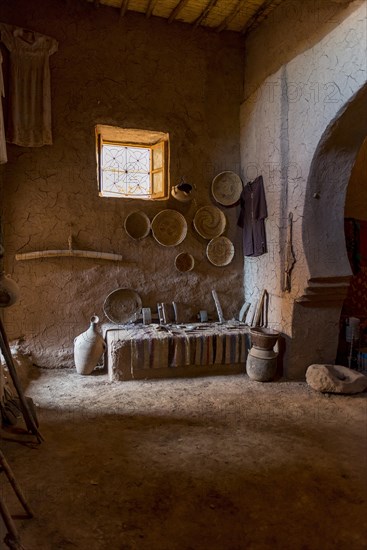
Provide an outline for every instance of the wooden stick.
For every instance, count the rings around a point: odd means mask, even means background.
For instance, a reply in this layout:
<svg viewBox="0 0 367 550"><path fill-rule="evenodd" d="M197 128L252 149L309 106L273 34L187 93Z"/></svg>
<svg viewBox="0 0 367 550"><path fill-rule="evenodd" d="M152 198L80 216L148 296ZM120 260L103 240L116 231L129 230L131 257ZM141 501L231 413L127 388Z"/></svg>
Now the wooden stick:
<svg viewBox="0 0 367 550"><path fill-rule="evenodd" d="M265 296L265 290L263 290L260 296L260 297L256 311L254 318L253 325L254 326L259 326L261 316L263 308Z"/></svg>
<svg viewBox="0 0 367 550"><path fill-rule="evenodd" d="M265 0L265 2L259 6L259 7L252 16L246 23L242 30L241 29L241 34L247 34L251 30L257 25L259 20L263 17L264 12L266 12L267 8L269 8L274 1L275 0Z"/></svg>
<svg viewBox="0 0 367 550"><path fill-rule="evenodd" d="M157 0L149 0L149 4L147 8L146 14L146 18L149 18L151 16L157 2Z"/></svg>
<svg viewBox="0 0 367 550"><path fill-rule="evenodd" d="M120 17L123 17L125 14L128 8L128 6L129 0L122 0L121 6L120 9Z"/></svg>
<svg viewBox="0 0 367 550"><path fill-rule="evenodd" d="M8 479L10 484L23 507L28 517L31 518L34 516L33 512L28 504L20 487L17 482L13 473L1 450L0 451L0 470L2 469L6 475Z"/></svg>
<svg viewBox="0 0 367 550"><path fill-rule="evenodd" d="M219 323L224 323L225 320L224 317L222 309L216 290L213 289L212 291L212 295L214 300L217 312Z"/></svg>
<svg viewBox="0 0 367 550"><path fill-rule="evenodd" d="M220 23L216 29L217 32L221 32L227 28L229 24L239 12L241 9L246 0L238 0L237 4L229 15Z"/></svg>
<svg viewBox="0 0 367 550"><path fill-rule="evenodd" d="M18 533L12 518L3 500L1 493L0 494L0 515L2 518L5 525L6 531L7 529L8 534L4 540L9 548L19 548L20 541Z"/></svg>
<svg viewBox="0 0 367 550"><path fill-rule="evenodd" d="M18 394L23 416L28 430L34 434L40 443L44 439L38 429L34 419L31 413L26 399L23 392L16 370L11 353L10 347L7 338L1 318L0 319L0 348L4 358L15 388Z"/></svg>
<svg viewBox="0 0 367 550"><path fill-rule="evenodd" d="M172 11L168 19L168 23L170 24L176 18L179 13L185 6L188 2L188 0L180 0L179 2Z"/></svg>
<svg viewBox="0 0 367 550"><path fill-rule="evenodd" d="M251 303L246 316L245 320L245 324L249 326L252 326L255 312L257 307L257 302L256 300Z"/></svg>
<svg viewBox="0 0 367 550"><path fill-rule="evenodd" d="M0 491L0 515L2 518L6 528L7 534L4 540L5 544L12 550L25 550L21 543L17 529L2 497L2 493ZM16 481L13 473L2 452L0 450L0 472L4 471L15 493L29 518L33 517L33 512L26 501L22 491Z"/></svg>
<svg viewBox="0 0 367 550"><path fill-rule="evenodd" d="M209 14L209 13L212 9L217 3L218 0L210 0L208 4L204 9L201 14L194 23L194 26L195 28L199 26L202 22Z"/></svg>
<svg viewBox="0 0 367 550"><path fill-rule="evenodd" d="M100 259L105 260L120 261L122 260L122 256L118 254L107 253L91 251L77 250L71 250L55 250L37 251L19 254L15 255L16 260L20 261L23 260L29 260L42 258L57 257L80 257Z"/></svg>

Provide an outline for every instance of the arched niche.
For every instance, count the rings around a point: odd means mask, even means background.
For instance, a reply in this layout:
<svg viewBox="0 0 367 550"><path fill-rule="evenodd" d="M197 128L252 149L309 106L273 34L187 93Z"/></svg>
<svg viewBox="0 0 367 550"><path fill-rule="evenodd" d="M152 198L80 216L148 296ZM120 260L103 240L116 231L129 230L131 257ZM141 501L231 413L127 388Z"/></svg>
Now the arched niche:
<svg viewBox="0 0 367 550"><path fill-rule="evenodd" d="M335 363L338 343L340 312L348 289L351 272L346 249L344 229L344 211L347 188L353 166L359 150L367 133L367 83L345 105L326 129L317 147L312 161L307 184L303 214L302 234L304 251L308 269L308 276L304 293L295 300L292 318L292 336L287 345L287 364L284 374L289 378L302 378L311 363Z"/></svg>
<svg viewBox="0 0 367 550"><path fill-rule="evenodd" d="M304 296L298 301L307 300L307 291L318 285L326 290L330 284L337 300L339 287L347 285L351 271L346 251L344 231L344 211L347 188L353 166L359 150L367 133L367 84L365 84L339 112L324 133L315 152L312 162L308 179L304 206L302 232L304 251L307 263L309 275L308 285ZM322 299L323 291L319 290L315 293Z"/></svg>

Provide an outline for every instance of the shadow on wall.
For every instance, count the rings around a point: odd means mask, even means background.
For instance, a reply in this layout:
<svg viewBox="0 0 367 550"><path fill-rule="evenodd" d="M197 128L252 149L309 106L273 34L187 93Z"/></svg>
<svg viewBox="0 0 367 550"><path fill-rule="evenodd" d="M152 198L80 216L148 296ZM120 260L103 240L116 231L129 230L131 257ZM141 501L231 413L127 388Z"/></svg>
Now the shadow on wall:
<svg viewBox="0 0 367 550"><path fill-rule="evenodd" d="M364 0L304 0L300 2L293 0L286 0L276 9L267 18L254 32L249 35L246 41L247 47L245 70L246 78L244 90L244 100L254 93L264 80L271 75L276 73L281 67L288 64L291 60L317 44L323 38L333 31L345 18L360 7ZM271 51L272 55L267 54Z"/></svg>

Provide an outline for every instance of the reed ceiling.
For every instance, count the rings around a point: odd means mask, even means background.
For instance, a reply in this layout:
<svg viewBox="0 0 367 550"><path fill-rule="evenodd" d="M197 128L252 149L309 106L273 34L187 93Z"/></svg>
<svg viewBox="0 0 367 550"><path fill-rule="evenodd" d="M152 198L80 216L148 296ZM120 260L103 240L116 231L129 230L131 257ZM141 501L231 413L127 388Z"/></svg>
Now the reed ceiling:
<svg viewBox="0 0 367 550"><path fill-rule="evenodd" d="M170 23L177 21L189 24L194 27L202 26L211 28L219 32L225 30L233 31L246 34L269 16L272 10L285 0L86 0L94 4L97 9L101 4L118 9L122 18L130 11L142 13L148 18L154 16L165 18Z"/></svg>

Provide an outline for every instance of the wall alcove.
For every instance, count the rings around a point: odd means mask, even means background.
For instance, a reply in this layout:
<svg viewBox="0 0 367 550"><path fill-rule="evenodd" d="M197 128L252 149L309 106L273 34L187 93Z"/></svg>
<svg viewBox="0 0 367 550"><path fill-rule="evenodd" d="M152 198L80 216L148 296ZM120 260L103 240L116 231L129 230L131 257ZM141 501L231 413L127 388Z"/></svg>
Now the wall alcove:
<svg viewBox="0 0 367 550"><path fill-rule="evenodd" d="M345 216L344 220L346 245L351 269L353 274L351 278L347 296L343 304L340 321L340 329L337 362L346 366L351 366L359 370L365 370L367 365L363 355L367 350L367 136L358 153L352 171L347 190L345 206ZM352 336L353 322L348 322L351 317L359 320L359 328Z"/></svg>
<svg viewBox="0 0 367 550"><path fill-rule="evenodd" d="M344 211L348 185L356 158L367 132L367 85L364 85L339 112L324 133L314 154L308 179L303 216L302 233L304 250L308 269L308 282L303 294L296 300L293 318L293 339L292 346L304 345L306 341L314 343L307 355L308 362L335 362L338 344L340 315L343 303L347 294L352 274L347 252L344 229Z"/></svg>

